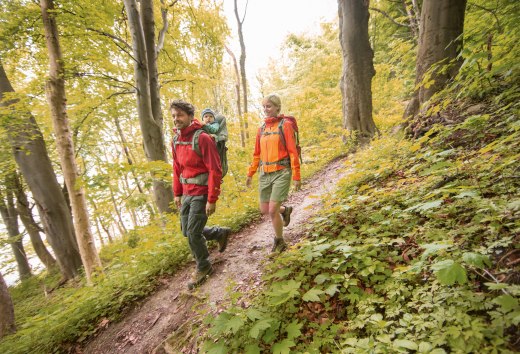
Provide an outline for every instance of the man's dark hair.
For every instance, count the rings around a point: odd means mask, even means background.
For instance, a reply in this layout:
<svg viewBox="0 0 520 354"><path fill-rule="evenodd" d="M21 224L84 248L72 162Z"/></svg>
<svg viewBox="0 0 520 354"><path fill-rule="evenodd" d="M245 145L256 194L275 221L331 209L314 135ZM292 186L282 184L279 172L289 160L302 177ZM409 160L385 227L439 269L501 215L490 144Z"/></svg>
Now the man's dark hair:
<svg viewBox="0 0 520 354"><path fill-rule="evenodd" d="M190 116L194 116L195 109L194 106L190 103L180 99L176 100L173 100L170 105L170 110L173 108L184 111L185 112Z"/></svg>

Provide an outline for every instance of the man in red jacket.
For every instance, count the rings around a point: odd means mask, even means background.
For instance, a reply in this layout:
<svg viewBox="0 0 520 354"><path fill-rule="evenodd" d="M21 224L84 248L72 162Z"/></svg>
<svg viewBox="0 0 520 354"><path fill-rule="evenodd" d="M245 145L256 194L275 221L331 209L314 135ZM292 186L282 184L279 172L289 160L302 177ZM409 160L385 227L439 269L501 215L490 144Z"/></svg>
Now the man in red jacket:
<svg viewBox="0 0 520 354"><path fill-rule="evenodd" d="M196 131L202 128L201 123L194 118L194 108L192 104L182 100L174 100L169 107L176 128L175 132L176 136L172 144L173 164L173 184L174 200L180 211L182 234L187 237L192 254L196 260L197 269L188 285L190 290L204 282L213 271L210 261L208 260L209 254L205 240L216 240L219 244L219 251L224 252L231 229L220 227L205 227L208 217L215 212L217 199L220 193L220 187L222 175L221 163L215 143L209 135L202 131L198 138L198 146L201 153L193 150L193 138Z"/></svg>

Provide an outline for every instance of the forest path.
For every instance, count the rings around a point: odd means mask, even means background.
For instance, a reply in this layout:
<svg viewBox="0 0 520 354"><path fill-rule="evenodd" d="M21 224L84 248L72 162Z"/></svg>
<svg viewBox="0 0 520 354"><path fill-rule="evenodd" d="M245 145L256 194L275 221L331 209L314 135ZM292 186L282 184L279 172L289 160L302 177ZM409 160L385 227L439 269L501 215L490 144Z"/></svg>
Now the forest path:
<svg viewBox="0 0 520 354"><path fill-rule="evenodd" d="M189 328L192 319L210 308L225 302L229 295L228 290L231 285L234 293L243 292L259 284L262 274L262 264L269 259L270 250L274 236L270 221L266 216L259 221L252 224L237 233L231 235L226 251L220 254L216 249L211 251L210 259L214 265L215 272L207 281L194 291L187 291L187 284L194 267L193 261L172 276L161 280L162 286L133 309L119 323L103 323L99 326L104 328L78 352L95 354L114 353L167 353L180 352L169 349L165 341L173 332L184 333L188 347L181 351L185 353L196 353L198 349L192 346L197 342L192 337L197 328ZM304 183L300 191L292 193L285 205L293 205L290 225L284 231L284 237L290 245L298 242L305 222L321 210L321 200L326 194L334 191L337 183L348 172L345 168L346 157L342 157L333 161Z"/></svg>

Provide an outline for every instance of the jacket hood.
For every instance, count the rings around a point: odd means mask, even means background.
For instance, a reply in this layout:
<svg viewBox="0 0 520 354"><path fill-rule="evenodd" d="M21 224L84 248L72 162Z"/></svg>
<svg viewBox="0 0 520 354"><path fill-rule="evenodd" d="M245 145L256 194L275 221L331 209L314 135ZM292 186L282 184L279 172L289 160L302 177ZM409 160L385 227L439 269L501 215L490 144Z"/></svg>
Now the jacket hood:
<svg viewBox="0 0 520 354"><path fill-rule="evenodd" d="M275 123L280 121L283 117L282 116L278 116L276 117L268 117L264 118L264 122L267 124Z"/></svg>

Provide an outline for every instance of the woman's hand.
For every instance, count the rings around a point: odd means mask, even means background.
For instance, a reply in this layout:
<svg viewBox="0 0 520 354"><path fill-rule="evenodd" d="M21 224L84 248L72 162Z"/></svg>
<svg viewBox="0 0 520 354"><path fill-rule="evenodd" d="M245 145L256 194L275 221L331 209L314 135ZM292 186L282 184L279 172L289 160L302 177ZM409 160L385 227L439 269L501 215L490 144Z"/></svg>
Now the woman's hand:
<svg viewBox="0 0 520 354"><path fill-rule="evenodd" d="M246 180L246 184L247 188L250 188L252 183L252 177L248 176Z"/></svg>
<svg viewBox="0 0 520 354"><path fill-rule="evenodd" d="M294 180L293 183L295 191L297 191L301 190L301 180Z"/></svg>

